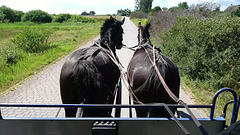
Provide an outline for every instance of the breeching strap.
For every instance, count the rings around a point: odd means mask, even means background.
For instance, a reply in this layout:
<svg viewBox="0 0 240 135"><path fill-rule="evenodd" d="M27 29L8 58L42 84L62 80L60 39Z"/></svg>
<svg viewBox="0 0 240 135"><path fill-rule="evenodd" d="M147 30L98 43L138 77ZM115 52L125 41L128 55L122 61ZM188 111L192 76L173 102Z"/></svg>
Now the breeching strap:
<svg viewBox="0 0 240 135"><path fill-rule="evenodd" d="M156 65L155 51L155 47L153 44L153 61L150 57L148 52L144 47L144 49L147 54L150 61L154 67L160 80L161 80L163 86L168 94L173 100L179 104L184 106L188 112L195 123L196 125L199 129L203 135L208 135L207 131L205 130L201 124L197 119L189 108L186 103L185 103L181 100L177 99L179 98L175 96L169 88L165 82ZM184 131L182 127L178 124L178 121L177 123L182 129Z"/></svg>

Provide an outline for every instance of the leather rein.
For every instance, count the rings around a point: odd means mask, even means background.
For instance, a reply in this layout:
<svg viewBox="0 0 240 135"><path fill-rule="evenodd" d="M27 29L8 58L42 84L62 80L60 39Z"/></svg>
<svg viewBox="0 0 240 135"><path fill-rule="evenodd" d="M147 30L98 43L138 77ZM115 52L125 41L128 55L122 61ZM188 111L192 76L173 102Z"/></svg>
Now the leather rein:
<svg viewBox="0 0 240 135"><path fill-rule="evenodd" d="M203 135L208 135L207 131L205 130L201 124L194 115L186 103L178 98L176 95L174 95L167 85L162 76L156 65L155 50L155 45L153 45L152 50L153 55L153 59L150 58L150 55L146 48L143 47L146 53L147 54L150 61L155 69L156 72L159 78L160 79L163 86L168 94L174 101L180 105L183 105L186 109L190 115L196 125L199 129ZM171 111L172 110L166 109L169 108L164 105L165 108L168 112L174 119L176 122L184 132L184 133L188 135L189 134L190 134L183 126L180 122ZM146 42L145 45L150 43L148 42Z"/></svg>

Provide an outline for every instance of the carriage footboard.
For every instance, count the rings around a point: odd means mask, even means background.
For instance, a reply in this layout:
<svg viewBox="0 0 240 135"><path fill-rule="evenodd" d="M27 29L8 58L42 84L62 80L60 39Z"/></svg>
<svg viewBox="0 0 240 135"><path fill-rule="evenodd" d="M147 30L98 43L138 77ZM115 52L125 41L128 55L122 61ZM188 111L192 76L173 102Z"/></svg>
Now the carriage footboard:
<svg viewBox="0 0 240 135"><path fill-rule="evenodd" d="M50 118L52 119L46 118L47 119L41 118L25 118L13 119L9 118L0 120L0 135L7 135L5 134L14 135L49 135L78 135L82 134L87 135L97 135L101 134L108 135L131 135L135 134L142 135L159 135L159 133L163 134L174 135L178 134L179 135L183 135L184 133L175 122L173 119L163 118L61 118L63 119L57 118ZM224 129L225 123L225 118L219 117L213 120L202 118L198 119L210 135L220 133ZM201 135L201 133L195 125L191 119L185 118L179 118L182 124L188 129L191 134L197 135Z"/></svg>

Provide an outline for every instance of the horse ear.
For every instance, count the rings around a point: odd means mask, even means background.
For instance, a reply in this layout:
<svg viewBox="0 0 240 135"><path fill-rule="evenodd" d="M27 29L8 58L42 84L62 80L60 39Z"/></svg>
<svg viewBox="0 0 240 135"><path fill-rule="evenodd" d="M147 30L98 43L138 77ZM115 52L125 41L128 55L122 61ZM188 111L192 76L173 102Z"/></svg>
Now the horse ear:
<svg viewBox="0 0 240 135"><path fill-rule="evenodd" d="M122 24L124 24L125 20L125 16L122 21Z"/></svg>
<svg viewBox="0 0 240 135"><path fill-rule="evenodd" d="M150 23L147 23L146 27L148 30L151 25Z"/></svg>
<svg viewBox="0 0 240 135"><path fill-rule="evenodd" d="M110 20L114 19L112 18L114 17L110 16Z"/></svg>
<svg viewBox="0 0 240 135"><path fill-rule="evenodd" d="M141 26L141 22L138 23L138 28L142 27Z"/></svg>

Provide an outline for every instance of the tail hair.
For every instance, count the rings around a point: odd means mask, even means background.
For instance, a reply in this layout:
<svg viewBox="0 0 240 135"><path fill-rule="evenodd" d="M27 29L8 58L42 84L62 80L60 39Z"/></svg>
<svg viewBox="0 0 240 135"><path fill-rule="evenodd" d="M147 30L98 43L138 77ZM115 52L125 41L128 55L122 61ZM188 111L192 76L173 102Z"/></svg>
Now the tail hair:
<svg viewBox="0 0 240 135"><path fill-rule="evenodd" d="M102 76L98 70L95 64L91 61L83 60L79 60L74 66L74 70L72 75L72 79L73 77L75 87L82 90L86 90L86 88L88 92L101 89L103 86L102 80L103 80Z"/></svg>

